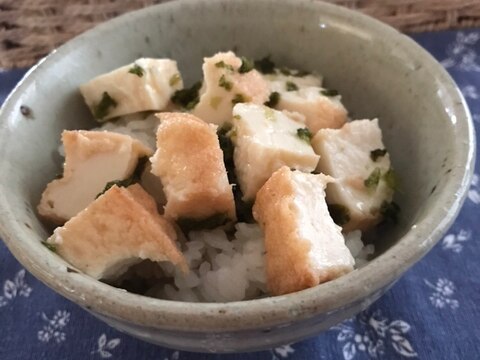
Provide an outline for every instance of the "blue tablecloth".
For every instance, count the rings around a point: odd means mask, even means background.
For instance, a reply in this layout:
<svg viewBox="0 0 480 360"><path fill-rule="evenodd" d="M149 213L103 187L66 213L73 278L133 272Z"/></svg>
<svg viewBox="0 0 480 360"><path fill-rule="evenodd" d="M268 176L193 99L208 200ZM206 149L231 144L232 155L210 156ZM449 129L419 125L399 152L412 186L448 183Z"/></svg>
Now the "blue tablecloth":
<svg viewBox="0 0 480 360"><path fill-rule="evenodd" d="M432 359L480 359L480 242L480 187L479 164L477 164L476 173L465 204L458 219L447 234L427 256L409 271L388 293L364 312L318 336L309 340L272 349L268 351L245 354L219 355L194 354L167 349L142 342L115 330L100 322L74 304L57 295L24 270L8 251L4 245L0 243L0 359L148 359L171 360L204 359L289 359L398 359L409 358ZM470 106L477 129L480 129L480 29L465 31L428 33L412 36L434 55L448 70L460 86ZM24 73L22 70L0 71L0 103Z"/></svg>

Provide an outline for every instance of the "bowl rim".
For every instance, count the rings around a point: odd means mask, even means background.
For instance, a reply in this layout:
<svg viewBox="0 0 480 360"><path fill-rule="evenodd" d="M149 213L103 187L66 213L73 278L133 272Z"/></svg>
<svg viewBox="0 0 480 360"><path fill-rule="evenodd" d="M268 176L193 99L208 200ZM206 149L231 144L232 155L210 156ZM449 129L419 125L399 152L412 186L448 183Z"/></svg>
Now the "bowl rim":
<svg viewBox="0 0 480 360"><path fill-rule="evenodd" d="M4 184L0 184L0 233L8 248L26 269L52 289L81 306L110 318L126 321L133 324L155 328L180 331L236 331L277 326L324 313L333 312L372 295L393 282L404 272L429 251L454 221L466 196L473 175L476 149L474 129L466 102L456 84L441 65L425 50L408 37L387 25L365 15L339 6L318 1L300 0L283 0L282 4L286 6L304 6L328 16L352 19L366 32L381 33L395 41L399 50L411 54L426 65L440 85L451 108L451 117L457 136L453 140L456 166L451 173L431 212L421 221L416 224L394 245L364 267L330 282L292 294L253 300L224 303L198 303L170 301L137 295L108 285L82 274L66 272L65 262L53 253L36 259L34 251L24 242L15 241L22 229L15 225L14 216L8 210L10 205L1 194L9 188ZM0 120L2 124L12 115L23 91L34 79L34 74L48 67L80 42L112 29L126 21L139 21L149 13L185 6L224 6L228 2L221 0L180 0L160 4L125 14L102 24L76 37L54 51L29 70L21 81L8 96L0 110ZM273 4L275 0L261 0ZM236 4L249 1L237 0ZM1 159L1 165L7 160Z"/></svg>

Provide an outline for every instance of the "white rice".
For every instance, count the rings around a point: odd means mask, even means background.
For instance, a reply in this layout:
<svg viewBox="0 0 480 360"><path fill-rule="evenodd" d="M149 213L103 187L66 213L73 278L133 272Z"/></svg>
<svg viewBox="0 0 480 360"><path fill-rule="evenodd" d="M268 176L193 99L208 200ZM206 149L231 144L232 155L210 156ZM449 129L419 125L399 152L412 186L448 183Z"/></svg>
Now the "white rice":
<svg viewBox="0 0 480 360"><path fill-rule="evenodd" d="M120 117L114 121L107 121L99 127L90 130L95 130L100 131L104 130L128 135L138 140L152 149L156 149L156 130L159 124L159 119L153 114L137 114L139 113Z"/></svg>
<svg viewBox="0 0 480 360"><path fill-rule="evenodd" d="M359 268L362 267L368 263L368 258L374 254L375 249L373 244L364 245L363 241L361 240L362 234L361 230L357 230L349 233L345 235L345 244L350 251L355 260L355 268Z"/></svg>
<svg viewBox="0 0 480 360"><path fill-rule="evenodd" d="M229 240L224 230L220 229L190 232L189 241L184 244L184 254L190 267L190 272L186 277L169 263L161 264L166 276L173 278L173 284L160 285L150 290L146 295L178 301L211 302L219 302L238 301L260 297L266 294L266 283L263 234L258 224L236 223L234 239ZM357 268L366 264L368 255L373 254L374 249L373 245L364 246L361 237L361 231L354 231L345 236L346 244L355 259Z"/></svg>
<svg viewBox="0 0 480 360"><path fill-rule="evenodd" d="M184 255L190 267L190 273L185 276L168 263L162 264L163 269L167 276L172 276L175 282L149 292L149 295L173 300L192 301L224 302L248 299L257 297L265 293L264 245L262 232L258 225L252 224L238 223L235 227L235 236L234 240L229 240L225 231L219 228L207 231L195 231L189 233L189 240L184 246Z"/></svg>

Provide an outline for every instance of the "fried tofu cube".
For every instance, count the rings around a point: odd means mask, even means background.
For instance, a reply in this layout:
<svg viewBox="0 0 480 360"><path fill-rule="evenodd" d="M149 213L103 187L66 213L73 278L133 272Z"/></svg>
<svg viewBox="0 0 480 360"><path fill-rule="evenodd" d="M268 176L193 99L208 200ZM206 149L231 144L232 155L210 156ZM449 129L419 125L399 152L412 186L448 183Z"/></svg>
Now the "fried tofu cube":
<svg viewBox="0 0 480 360"><path fill-rule="evenodd" d="M339 277L353 270L354 260L346 245L339 226L335 224L330 216L325 199L325 186L334 179L322 174L317 175L303 173L299 171L292 171L285 166L275 172L259 191L253 209L253 215L264 230L265 236L267 287L272 295L279 295L299 291Z"/></svg>
<svg viewBox="0 0 480 360"><path fill-rule="evenodd" d="M127 135L104 131L92 131L79 130L75 131L63 131L62 136L65 152L65 162L62 178L54 180L48 184L42 195L40 202L37 208L40 215L56 224L62 224L88 206L110 181L123 180L131 176L135 169L140 158L150 155L154 152L138 141Z"/></svg>
<svg viewBox="0 0 480 360"><path fill-rule="evenodd" d="M141 58L132 63L97 77L80 86L80 91L96 120L102 122L119 116L146 111L162 111L170 104L170 99L174 92L183 88L183 82L176 62L169 59L161 59Z"/></svg>
<svg viewBox="0 0 480 360"><path fill-rule="evenodd" d="M232 108L236 102L249 102L257 104L262 104L268 100L270 94L268 84L256 70L240 73L239 70L243 61L232 52L225 53L217 53L212 57L204 59L203 69L204 79L198 104L193 108L192 113L193 114L206 122L221 125L225 122L230 120L232 115Z"/></svg>
<svg viewBox="0 0 480 360"><path fill-rule="evenodd" d="M343 227L344 231L348 232L356 229L366 230L378 223L381 219L380 208L384 202L389 203L392 199L394 191L394 179L389 156L382 141L382 133L377 118L373 120L358 120L347 123L340 129L321 129L312 140L312 145L316 153L320 155L317 171L334 177L337 181L327 186L327 202L332 205L338 206L346 211Z"/></svg>
<svg viewBox="0 0 480 360"><path fill-rule="evenodd" d="M175 230L169 222L157 213L155 201L136 183L128 188L114 186L99 197L85 209L65 223L63 227L58 227L47 241L61 257L81 271L96 279L113 279L119 276L134 264L146 259L157 262L168 261L179 267L184 272L188 272L188 265L183 255L177 247Z"/></svg>
<svg viewBox="0 0 480 360"><path fill-rule="evenodd" d="M320 128L340 128L347 120L347 111L341 102L341 97L321 87L321 79L313 75L307 75L302 77L282 74L277 69L276 73L263 76L269 81L270 91L279 93L279 98L275 108L281 110L286 110L300 113L304 115L306 120L306 125L314 135Z"/></svg>
<svg viewBox="0 0 480 360"><path fill-rule="evenodd" d="M223 159L223 155L216 132L216 125L208 124L194 116L186 113L162 113L157 115L161 122L157 132L157 150L151 159L152 167L152 173L160 178L167 201L164 215L170 219L181 220L188 219L197 220L206 219L214 216L223 215L232 220L236 220L235 207L231 185L229 183Z"/></svg>
<svg viewBox="0 0 480 360"><path fill-rule="evenodd" d="M283 113L262 105L248 104L238 104L233 108L232 133L232 140L235 146L234 153L235 170L243 195L243 199L247 201L254 201L257 192L274 172L284 165L294 169L309 172L314 170L318 162L319 157L314 152L309 141L299 136L299 129L304 129L306 125L293 120Z"/></svg>

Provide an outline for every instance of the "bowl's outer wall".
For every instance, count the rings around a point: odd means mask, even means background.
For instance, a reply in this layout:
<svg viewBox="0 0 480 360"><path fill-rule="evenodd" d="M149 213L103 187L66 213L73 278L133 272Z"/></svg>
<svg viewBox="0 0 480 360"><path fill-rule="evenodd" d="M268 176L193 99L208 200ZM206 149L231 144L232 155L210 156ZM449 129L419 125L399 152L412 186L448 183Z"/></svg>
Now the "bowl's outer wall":
<svg viewBox="0 0 480 360"><path fill-rule="evenodd" d="M364 299L353 302L348 305L320 315L301 322L292 322L276 326L228 332L213 332L206 334L193 331L169 331L130 324L92 312L93 315L115 328L148 342L155 344L185 351L222 352L256 351L268 349L289 343L286 332L294 336L294 341L300 341L326 330L333 326L365 309L384 294L391 287L388 286Z"/></svg>
<svg viewBox="0 0 480 360"><path fill-rule="evenodd" d="M474 141L473 132L463 98L448 76L433 59L406 37L364 16L330 5L309 1L228 1L214 0L173 2L128 14L90 31L60 48L33 70L7 101L1 112L0 215L3 237L15 256L35 275L68 298L103 315L122 322L125 317L138 325L162 329L229 330L275 326L301 320L306 321L302 338L352 313L348 311L330 318L323 312L359 304L366 304L424 254L439 238L453 220L464 198L472 170ZM402 209L400 224L384 233L376 244L382 255L365 268L335 281L297 294L254 302L220 305L228 323L218 313L218 306L170 303L127 294L78 274L66 274L64 263L38 244L49 236L48 231L37 218L35 208L46 183L61 170L61 160L57 152L61 131L65 129L89 128L95 125L78 91L79 85L100 74L143 57L166 57L176 59L187 84L200 79L202 58L218 51L231 49L247 57L258 58L268 55L280 65L318 72L325 76L325 86L339 90L353 119L378 117L396 171L400 177L401 195L397 199ZM301 337L284 326L283 341L292 341ZM19 110L21 104L32 109L32 117L22 116ZM202 342L193 340L189 349L208 350ZM314 314L320 316L315 327L307 326ZM132 309L129 304L143 302L145 308ZM186 313L184 320L173 314ZM356 312L367 305L356 306ZM255 317L256 310L264 312Z"/></svg>

